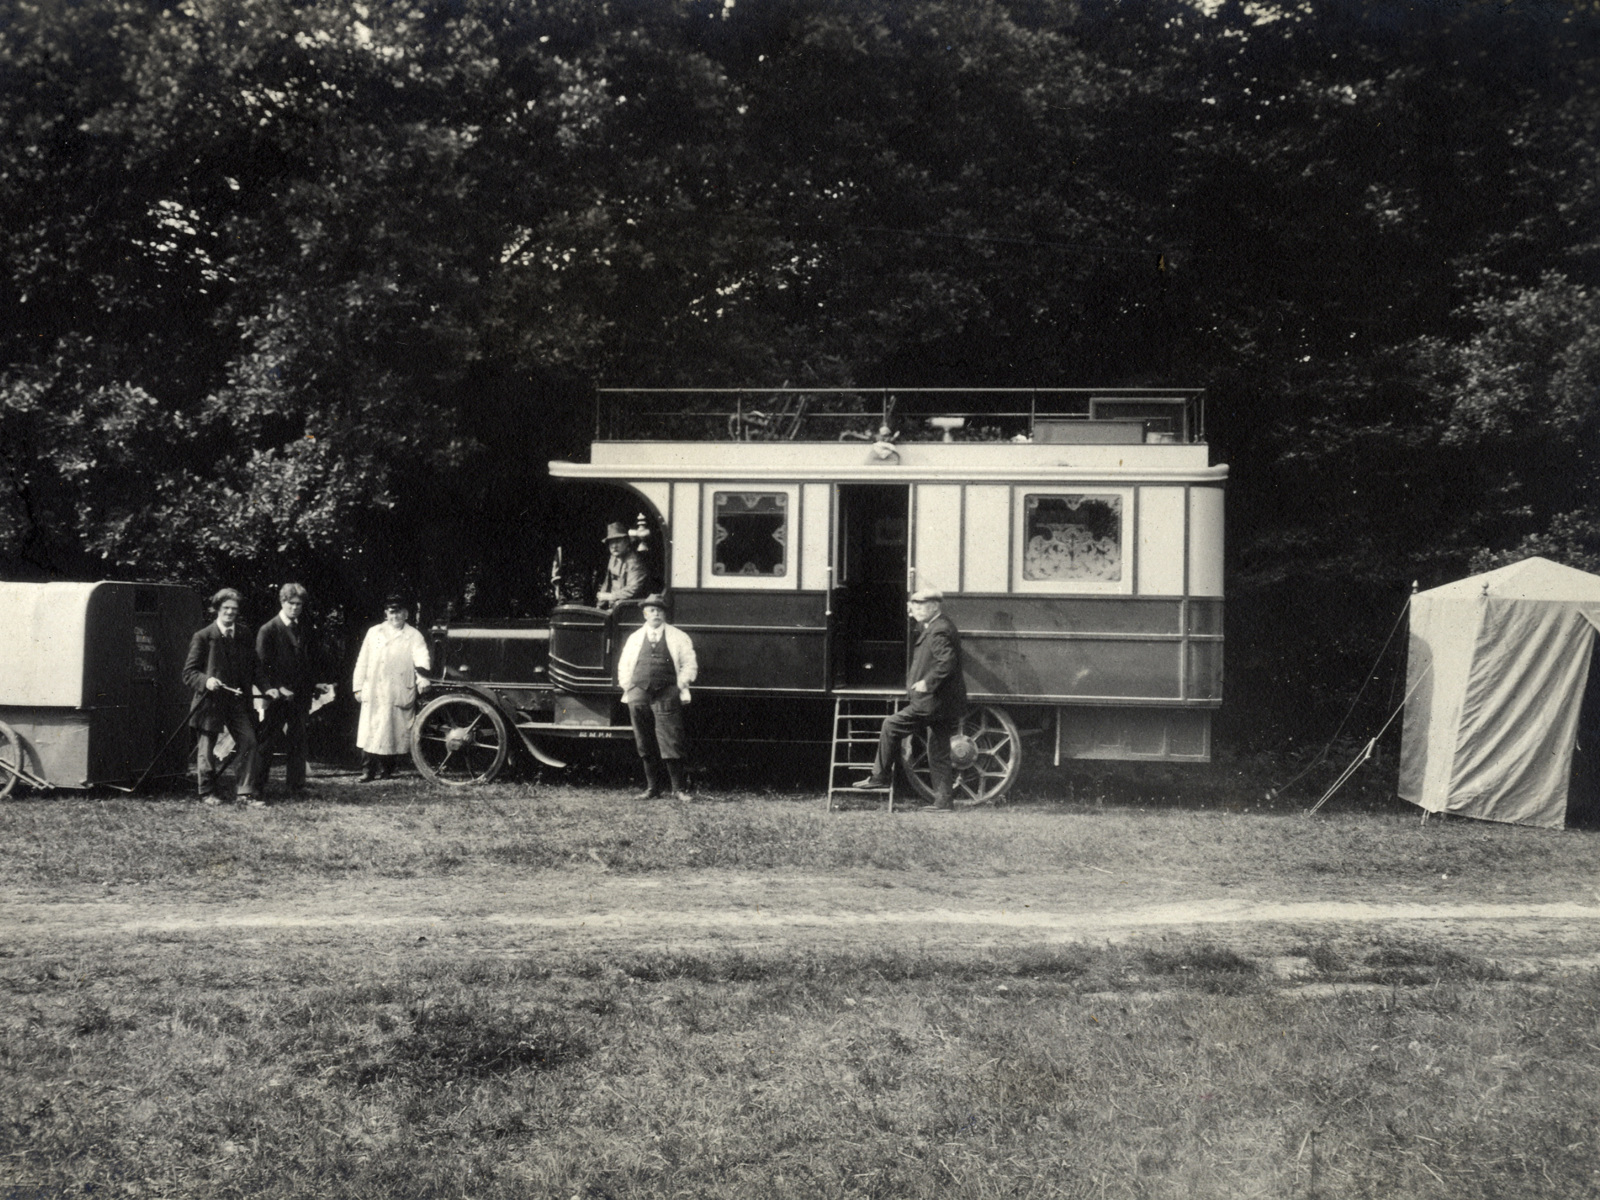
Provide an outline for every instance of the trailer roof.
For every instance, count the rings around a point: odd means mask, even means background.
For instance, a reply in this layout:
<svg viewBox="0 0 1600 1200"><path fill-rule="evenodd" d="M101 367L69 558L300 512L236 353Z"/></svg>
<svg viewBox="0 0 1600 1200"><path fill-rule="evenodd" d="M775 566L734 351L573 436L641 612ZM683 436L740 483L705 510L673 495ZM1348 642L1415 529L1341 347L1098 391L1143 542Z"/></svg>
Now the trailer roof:
<svg viewBox="0 0 1600 1200"><path fill-rule="evenodd" d="M0 582L0 628L6 639L6 652L0 656L0 704L19 706L79 707L82 697L89 597L101 583L30 583Z"/></svg>
<svg viewBox="0 0 1600 1200"><path fill-rule="evenodd" d="M104 589L159 592L188 591L178 585L107 581L88 582L0 582L0 637L4 638L5 651L0 654L0 706L83 708L86 704L86 659L91 643L90 614L94 595Z"/></svg>

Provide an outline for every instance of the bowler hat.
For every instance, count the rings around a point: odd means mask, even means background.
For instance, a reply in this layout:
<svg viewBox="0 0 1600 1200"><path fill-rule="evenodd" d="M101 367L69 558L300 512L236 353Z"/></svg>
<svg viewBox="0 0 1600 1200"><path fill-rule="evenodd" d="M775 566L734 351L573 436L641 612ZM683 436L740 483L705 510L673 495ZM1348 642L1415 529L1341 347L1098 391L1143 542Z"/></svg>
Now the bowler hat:
<svg viewBox="0 0 1600 1200"><path fill-rule="evenodd" d="M640 602L641 609L647 609L652 607L660 609L664 612L668 610L669 606L664 596L660 593L652 593Z"/></svg>
<svg viewBox="0 0 1600 1200"><path fill-rule="evenodd" d="M608 523L606 535L603 540L608 543L618 539L628 539L630 536L623 523L616 521Z"/></svg>

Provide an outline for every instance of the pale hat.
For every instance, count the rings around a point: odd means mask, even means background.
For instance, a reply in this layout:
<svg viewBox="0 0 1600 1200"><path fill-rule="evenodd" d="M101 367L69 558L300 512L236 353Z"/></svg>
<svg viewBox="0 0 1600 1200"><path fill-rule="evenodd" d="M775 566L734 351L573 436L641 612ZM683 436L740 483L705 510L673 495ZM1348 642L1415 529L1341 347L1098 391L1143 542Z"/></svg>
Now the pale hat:
<svg viewBox="0 0 1600 1200"><path fill-rule="evenodd" d="M945 593L936 588L924 588L913 592L910 597L911 602L919 603L932 602L943 602Z"/></svg>

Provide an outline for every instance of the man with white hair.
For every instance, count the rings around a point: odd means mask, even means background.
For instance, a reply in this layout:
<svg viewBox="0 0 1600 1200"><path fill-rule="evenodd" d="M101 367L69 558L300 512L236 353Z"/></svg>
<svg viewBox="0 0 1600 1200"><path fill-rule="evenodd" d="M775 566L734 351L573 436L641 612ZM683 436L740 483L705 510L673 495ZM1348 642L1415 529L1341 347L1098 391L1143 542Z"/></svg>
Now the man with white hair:
<svg viewBox="0 0 1600 1200"><path fill-rule="evenodd" d="M959 633L952 621L942 613L943 593L936 589L922 589L911 594L907 611L921 626L907 680L908 704L884 721L872 774L851 786L864 790L879 790L889 787L896 755L903 738L920 729L927 730L928 756L935 797L931 810L946 811L953 807L953 787L950 743L966 711L967 698Z"/></svg>

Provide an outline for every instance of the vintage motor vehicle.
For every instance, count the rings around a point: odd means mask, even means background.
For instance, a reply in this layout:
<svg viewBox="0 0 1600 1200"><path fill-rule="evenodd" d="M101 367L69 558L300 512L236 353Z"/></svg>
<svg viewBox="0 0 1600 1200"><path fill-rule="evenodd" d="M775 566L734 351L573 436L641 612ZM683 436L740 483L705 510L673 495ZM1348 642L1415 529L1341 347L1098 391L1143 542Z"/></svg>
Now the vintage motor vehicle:
<svg viewBox="0 0 1600 1200"><path fill-rule="evenodd" d="M962 636L970 713L952 744L959 799L993 803L1015 783L1026 752L1060 764L1073 758L1209 762L1211 713L1222 701L1224 487L1228 468L1208 461L1202 392L1190 389L885 389L881 391L601 389L589 462L550 462L552 477L610 489L610 513L624 513L679 626L693 637L701 668L692 711L699 730L755 744L826 740L832 712L830 799L866 768L879 723L901 699L914 631L904 603L910 589L938 587ZM432 629L436 688L418 719L413 754L421 773L445 785L492 780L514 755L559 767L575 740L631 736L614 671L621 644L641 619L636 601L607 610L580 603L557 603L548 619L440 625ZM918 794L931 796L925 748L907 744L903 777Z"/></svg>

